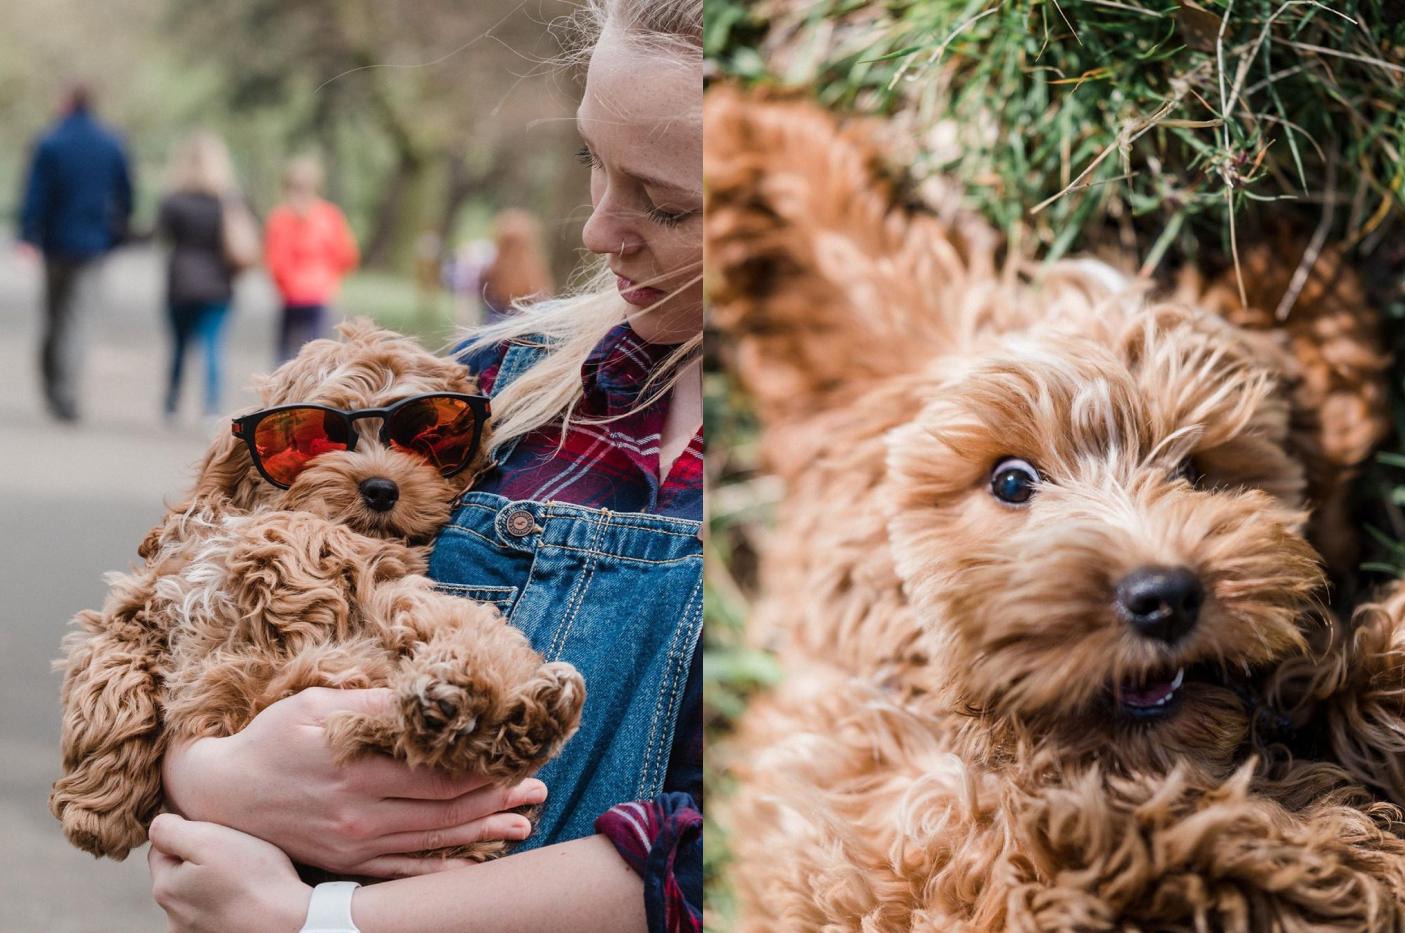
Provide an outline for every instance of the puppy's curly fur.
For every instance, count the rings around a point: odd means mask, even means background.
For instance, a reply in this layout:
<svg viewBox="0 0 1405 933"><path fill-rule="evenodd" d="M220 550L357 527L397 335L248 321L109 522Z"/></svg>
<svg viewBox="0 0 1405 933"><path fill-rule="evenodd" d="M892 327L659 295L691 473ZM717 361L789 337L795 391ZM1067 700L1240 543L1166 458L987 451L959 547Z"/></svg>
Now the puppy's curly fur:
<svg viewBox="0 0 1405 933"><path fill-rule="evenodd" d="M103 610L81 612L63 646L63 773L49 800L71 843L94 854L120 859L145 840L147 826L161 804L160 759L170 741L236 733L269 704L309 687L391 687L396 708L386 717L345 714L328 722L328 740L340 762L371 751L387 753L413 764L483 774L498 783L516 782L555 754L577 727L584 696L583 679L568 663L546 663L495 608L438 592L424 575L428 544L481 463L447 479L425 461L378 443L378 422L361 421L357 449L320 455L283 491L260 478L242 441L225 434L206 453L191 500L173 509L138 548L145 565L130 574L114 574ZM350 410L384 406L398 399L430 392L474 392L473 381L460 364L433 356L411 341L364 323L343 326L341 340L316 340L259 386L265 407L305 401ZM372 476L394 481L400 496L388 512L368 509L357 486ZM497 841L433 853L481 859L501 853L506 845Z"/></svg>
<svg viewBox="0 0 1405 933"><path fill-rule="evenodd" d="M1384 432L1379 322L1340 262L1336 282L1304 290L1286 326L1192 283L1190 300L1163 301L1104 264L1078 259L1033 272L1005 259L991 230L967 216L943 219L899 205L867 125L840 122L807 103L763 99L717 88L706 106L707 243L713 312L764 425L767 465L784 480L785 500L762 560L762 594L748 632L780 655L783 683L753 704L737 731L739 793L728 809L743 930L1348 930L1405 928L1405 739L1405 598L1393 597L1344 628L1327 611L1321 549L1344 549L1344 483ZM1117 607L1118 582L1142 567L1186 567L1203 585L1204 602L1185 637L1170 641L1140 635ZM992 468L1013 456L1038 468L1033 498L1015 506L992 495ZM1148 716L1147 697L1170 698Z"/></svg>

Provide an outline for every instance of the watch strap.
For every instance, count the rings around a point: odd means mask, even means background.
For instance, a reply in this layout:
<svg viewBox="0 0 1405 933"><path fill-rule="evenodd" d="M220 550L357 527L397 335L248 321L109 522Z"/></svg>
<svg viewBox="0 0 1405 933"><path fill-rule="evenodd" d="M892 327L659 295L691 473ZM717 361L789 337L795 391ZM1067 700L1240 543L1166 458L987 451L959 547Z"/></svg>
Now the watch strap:
<svg viewBox="0 0 1405 933"><path fill-rule="evenodd" d="M351 907L354 890L360 886L358 882L340 881L319 884L313 890L308 909L307 918L299 933L360 933L352 918Z"/></svg>

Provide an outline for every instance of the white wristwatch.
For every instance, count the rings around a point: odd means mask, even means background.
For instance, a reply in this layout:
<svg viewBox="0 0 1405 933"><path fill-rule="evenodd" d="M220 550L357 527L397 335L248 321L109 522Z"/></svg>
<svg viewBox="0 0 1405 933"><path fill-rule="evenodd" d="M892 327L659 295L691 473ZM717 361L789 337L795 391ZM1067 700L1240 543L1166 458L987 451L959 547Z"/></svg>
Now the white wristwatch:
<svg viewBox="0 0 1405 933"><path fill-rule="evenodd" d="M361 933L352 920L351 906L353 894L359 883L342 881L319 884L313 889L306 920L299 933Z"/></svg>

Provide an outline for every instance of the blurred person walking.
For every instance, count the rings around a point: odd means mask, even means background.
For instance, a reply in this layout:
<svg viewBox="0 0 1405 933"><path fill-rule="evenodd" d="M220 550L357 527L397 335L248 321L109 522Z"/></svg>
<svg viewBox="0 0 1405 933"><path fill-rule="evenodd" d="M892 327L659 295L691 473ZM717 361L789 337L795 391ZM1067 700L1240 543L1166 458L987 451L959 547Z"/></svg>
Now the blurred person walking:
<svg viewBox="0 0 1405 933"><path fill-rule="evenodd" d="M78 84L67 92L58 121L40 136L33 148L20 219L21 249L30 254L42 254L45 274L45 322L39 358L43 389L49 414L63 422L78 420L77 379L82 366L84 319L94 298L101 258L126 237L134 198L129 165L122 139L92 116L92 92Z"/></svg>
<svg viewBox="0 0 1405 933"><path fill-rule="evenodd" d="M160 206L156 234L170 246L167 268L167 317L172 343L164 410L167 421L176 418L186 353L193 338L201 343L205 364L204 414L209 418L220 414L225 332L237 273L258 262L260 249L257 223L239 191L229 151L221 138L212 132L203 130L194 133L175 149L168 170L168 191Z"/></svg>
<svg viewBox="0 0 1405 933"><path fill-rule="evenodd" d="M513 313L518 302L551 298L555 290L554 282L545 258L539 221L530 213L520 209L508 209L499 213L494 220L495 256L483 274L482 297L485 310L485 323L498 323Z"/></svg>
<svg viewBox="0 0 1405 933"><path fill-rule="evenodd" d="M283 175L284 200L270 215L266 230L265 262L283 301L277 351L278 363L293 358L303 344L322 335L325 331L328 304L334 299L342 278L356 267L360 258L357 244L341 210L321 197L323 174L319 161L309 156L290 161Z"/></svg>

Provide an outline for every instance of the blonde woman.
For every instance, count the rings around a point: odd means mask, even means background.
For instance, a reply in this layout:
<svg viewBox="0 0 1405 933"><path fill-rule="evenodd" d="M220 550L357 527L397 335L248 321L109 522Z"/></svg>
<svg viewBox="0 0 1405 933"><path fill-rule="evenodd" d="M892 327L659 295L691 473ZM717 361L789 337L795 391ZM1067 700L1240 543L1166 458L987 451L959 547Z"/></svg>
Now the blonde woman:
<svg viewBox="0 0 1405 933"><path fill-rule="evenodd" d="M158 209L157 235L169 245L167 268L167 318L171 339L171 353L163 411L168 420L176 417L186 354L191 341L199 341L205 359L204 412L208 418L220 414L225 330L233 293L233 280L237 270L227 254L224 236L226 210L245 210L228 150L220 136L203 129L192 134L174 149L168 170L167 192Z"/></svg>
<svg viewBox="0 0 1405 933"><path fill-rule="evenodd" d="M586 677L588 694L581 730L535 779L501 791L375 758L339 768L331 763L320 723L334 710L373 708L388 701L384 691L309 690L271 706L238 735L172 749L163 772L168 808L151 826L154 892L175 930L266 931L309 929L381 933L698 930L701 924L701 547L701 0L591 0L592 44L578 124L591 180L593 210L583 242L602 262L586 291L531 307L474 335L465 355L494 404L493 469L468 492L433 550L431 572L445 589L494 603L546 653L575 663ZM522 803L542 803L538 826L512 854L480 865L417 861L404 853L480 839L527 837L527 820L506 810ZM404 878L350 890L302 883L289 858L346 875Z"/></svg>

